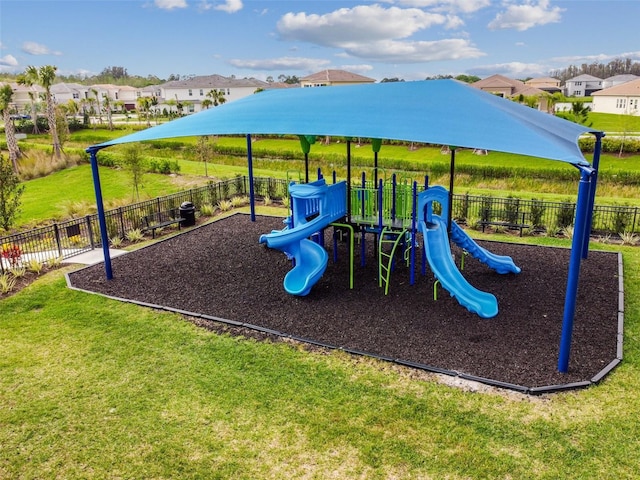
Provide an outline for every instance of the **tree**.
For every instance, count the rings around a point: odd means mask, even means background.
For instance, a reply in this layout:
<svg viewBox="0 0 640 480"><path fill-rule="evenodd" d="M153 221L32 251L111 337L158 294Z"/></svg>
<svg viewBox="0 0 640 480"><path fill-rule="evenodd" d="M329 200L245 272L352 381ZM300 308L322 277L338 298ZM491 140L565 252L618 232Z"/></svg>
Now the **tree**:
<svg viewBox="0 0 640 480"><path fill-rule="evenodd" d="M55 105L53 97L51 93L51 87L55 79L57 67L48 65L45 65L38 68L34 66L28 66L23 74L18 76L18 83L22 85L31 86L37 84L45 90L45 96L47 107L47 120L50 133L52 138L53 150L55 157L59 159L61 157L62 151L56 127L55 110Z"/></svg>
<svg viewBox="0 0 640 480"><path fill-rule="evenodd" d="M212 100L214 107L226 103L226 99L222 90L214 89L212 89L205 95Z"/></svg>
<svg viewBox="0 0 640 480"><path fill-rule="evenodd" d="M13 168L14 173L18 174L18 160L22 155L17 142L15 131L15 127L11 118L12 103L13 95L13 90L9 84L4 84L0 89L0 113L2 113L5 129L5 135L9 152L9 161Z"/></svg>
<svg viewBox="0 0 640 480"><path fill-rule="evenodd" d="M142 185L143 176L146 170L146 163L141 154L141 146L134 144L130 144L126 146L124 153L124 161L127 169L130 175L130 179L133 187L133 190L136 200L140 200L139 190Z"/></svg>
<svg viewBox="0 0 640 480"><path fill-rule="evenodd" d="M33 124L33 134L36 135L40 133L37 123L38 102L37 104L38 94L34 92L28 92L30 100L30 105L31 117Z"/></svg>
<svg viewBox="0 0 640 480"><path fill-rule="evenodd" d="M145 117L147 122L147 126L149 127L151 126L150 119L150 115L149 115L151 104L151 97L139 97L137 100L138 114L140 118L141 114L144 118Z"/></svg>
<svg viewBox="0 0 640 480"><path fill-rule="evenodd" d="M105 95L103 101L103 105L105 109L107 115L108 125L109 130L113 130L114 128L113 124L111 100L108 95Z"/></svg>
<svg viewBox="0 0 640 480"><path fill-rule="evenodd" d="M20 185L19 179L13 169L10 161L6 159L0 154L0 225L5 231L9 230L14 222L16 217L20 210L21 201L21 197L24 191L24 185Z"/></svg>
<svg viewBox="0 0 640 480"><path fill-rule="evenodd" d="M98 117L98 121L101 125L102 123L102 119L101 115L102 109L98 90L93 88L89 90L94 94L95 97L96 113Z"/></svg>
<svg viewBox="0 0 640 480"><path fill-rule="evenodd" d="M211 136L202 136L198 138L195 150L197 158L204 163L205 169L205 176L208 177L207 162L212 157L214 153L213 146L210 141Z"/></svg>

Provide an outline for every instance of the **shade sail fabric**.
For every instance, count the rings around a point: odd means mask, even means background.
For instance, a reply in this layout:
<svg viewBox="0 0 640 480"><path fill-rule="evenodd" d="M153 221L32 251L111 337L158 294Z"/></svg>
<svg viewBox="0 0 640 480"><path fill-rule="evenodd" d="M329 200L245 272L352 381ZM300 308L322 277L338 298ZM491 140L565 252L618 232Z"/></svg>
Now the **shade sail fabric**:
<svg viewBox="0 0 640 480"><path fill-rule="evenodd" d="M280 134L319 135L391 139L488 150L519 154L566 162L577 165L589 165L576 143L580 135L593 130L499 97L454 80L431 80L426 81L385 83L348 86L305 88L266 91L129 135L93 146L89 150L124 143L175 137L234 134Z"/></svg>

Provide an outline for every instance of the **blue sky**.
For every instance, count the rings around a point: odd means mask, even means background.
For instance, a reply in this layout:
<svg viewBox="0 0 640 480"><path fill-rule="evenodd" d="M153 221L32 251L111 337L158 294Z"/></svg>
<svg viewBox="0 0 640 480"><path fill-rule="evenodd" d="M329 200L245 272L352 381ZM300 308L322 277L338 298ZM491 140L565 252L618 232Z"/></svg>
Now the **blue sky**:
<svg viewBox="0 0 640 480"><path fill-rule="evenodd" d="M601 62L606 63L615 58L631 58L640 62L640 1L549 0L380 0L376 2L339 0L295 1L267 0L260 1L240 0L0 0L0 72L20 73L26 66L56 65L60 74L95 74L110 66L124 67L132 75L167 77L171 74L188 75L218 74L264 79L282 74L301 77L327 68L344 69L379 80L393 77L414 80L440 74L473 74L482 77L499 73L515 78L548 75L551 70L584 63Z"/></svg>

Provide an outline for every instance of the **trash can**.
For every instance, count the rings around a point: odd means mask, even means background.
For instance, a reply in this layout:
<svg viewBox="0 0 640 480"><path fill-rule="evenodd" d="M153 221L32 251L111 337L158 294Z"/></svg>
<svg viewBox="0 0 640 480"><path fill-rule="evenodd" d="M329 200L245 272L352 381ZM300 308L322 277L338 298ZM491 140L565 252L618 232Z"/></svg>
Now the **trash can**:
<svg viewBox="0 0 640 480"><path fill-rule="evenodd" d="M191 202L183 202L179 208L180 217L182 218L181 225L184 226L195 226L195 205Z"/></svg>

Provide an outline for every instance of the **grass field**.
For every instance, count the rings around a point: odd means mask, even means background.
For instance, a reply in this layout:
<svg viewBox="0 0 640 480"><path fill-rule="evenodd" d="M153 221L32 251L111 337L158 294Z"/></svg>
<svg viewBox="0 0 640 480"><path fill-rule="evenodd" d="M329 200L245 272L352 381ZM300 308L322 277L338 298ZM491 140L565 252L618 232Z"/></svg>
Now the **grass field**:
<svg viewBox="0 0 640 480"><path fill-rule="evenodd" d="M338 352L306 351L296 344L260 342L211 333L191 325L174 314L163 313L67 289L61 271L48 274L20 293L0 303L0 478L246 478L447 478L628 479L640 476L640 399L636 393L640 366L640 279L634 274L640 267L640 250L622 246L625 270L625 357L623 363L597 387L538 398L481 387L457 388L434 376ZM545 243L566 246L568 241L544 239Z"/></svg>

